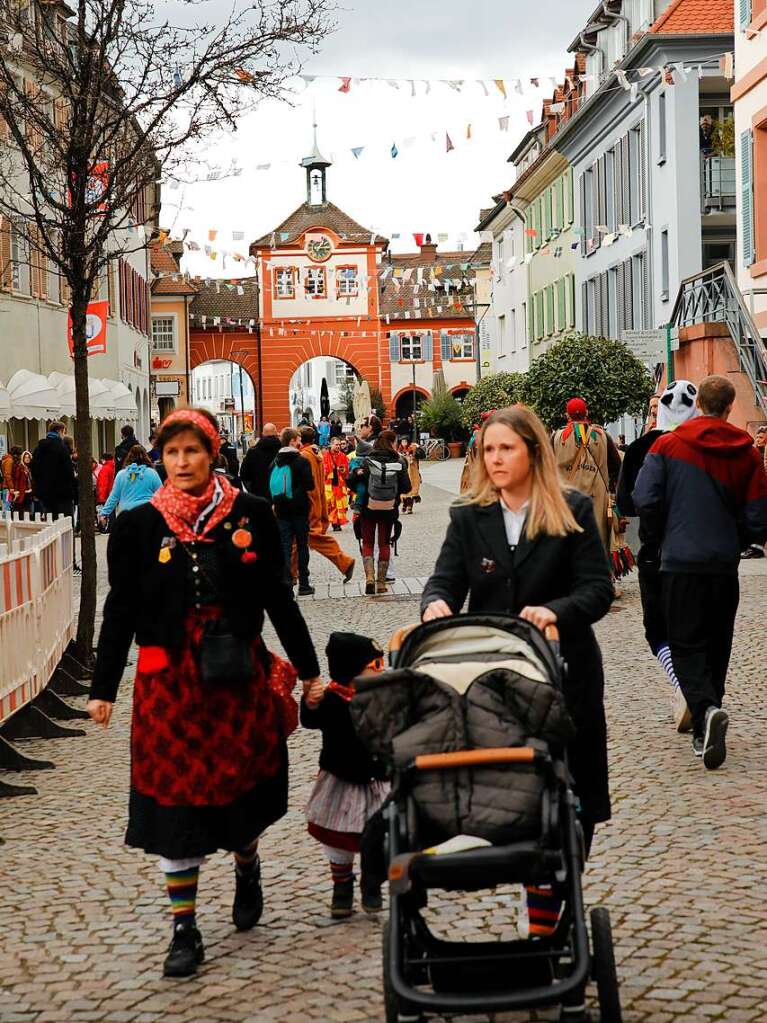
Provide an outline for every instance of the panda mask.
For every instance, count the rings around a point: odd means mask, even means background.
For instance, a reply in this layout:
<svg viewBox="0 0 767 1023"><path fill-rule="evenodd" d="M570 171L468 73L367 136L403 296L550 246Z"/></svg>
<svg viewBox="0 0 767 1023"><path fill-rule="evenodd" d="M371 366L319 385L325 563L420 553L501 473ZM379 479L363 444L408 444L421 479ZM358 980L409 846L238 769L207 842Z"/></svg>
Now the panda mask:
<svg viewBox="0 0 767 1023"><path fill-rule="evenodd" d="M657 428L665 432L674 430L683 423L700 415L696 402L698 391L697 387L691 382L686 380L677 380L665 389L659 401L657 424Z"/></svg>

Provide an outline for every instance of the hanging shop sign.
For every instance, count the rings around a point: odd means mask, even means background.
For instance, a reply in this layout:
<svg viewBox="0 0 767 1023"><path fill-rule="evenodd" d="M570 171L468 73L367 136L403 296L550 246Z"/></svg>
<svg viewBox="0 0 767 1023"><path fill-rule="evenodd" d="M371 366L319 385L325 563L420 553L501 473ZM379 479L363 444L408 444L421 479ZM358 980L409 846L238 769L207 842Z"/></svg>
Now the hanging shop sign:
<svg viewBox="0 0 767 1023"><path fill-rule="evenodd" d="M88 304L86 318L86 346L88 355L107 354L107 335L106 331L108 314L108 300L92 302ZM68 319L68 339L70 355L74 354L73 328L71 310Z"/></svg>

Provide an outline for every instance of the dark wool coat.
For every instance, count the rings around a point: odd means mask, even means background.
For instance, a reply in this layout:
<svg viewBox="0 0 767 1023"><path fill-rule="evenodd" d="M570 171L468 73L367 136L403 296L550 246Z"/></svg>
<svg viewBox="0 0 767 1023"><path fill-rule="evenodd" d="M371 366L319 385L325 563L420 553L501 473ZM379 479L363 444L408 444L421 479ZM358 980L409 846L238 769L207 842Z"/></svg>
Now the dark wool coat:
<svg viewBox="0 0 767 1023"><path fill-rule="evenodd" d="M254 495L262 497L271 502L269 482L272 465L281 446L279 438L275 436L261 437L256 444L245 453L240 469L240 477L247 490Z"/></svg>
<svg viewBox="0 0 767 1023"><path fill-rule="evenodd" d="M350 712L350 703L337 693L327 690L322 700L315 708L310 708L303 698L301 702L300 717L302 726L308 729L318 729L322 731L323 742L319 763L320 768L345 781L355 784L367 784L372 780L386 778L385 766L373 758L357 735Z"/></svg>
<svg viewBox="0 0 767 1023"><path fill-rule="evenodd" d="M488 506L456 505L450 511L450 524L435 569L423 592L421 610L434 600L442 599L458 614L468 596L468 611L518 614L526 606L547 606L557 614L562 654L568 666L565 693L567 708L577 729L576 739L568 746L570 763L585 816L593 823L610 818L606 726L603 701L604 683L601 653L591 626L607 613L613 598L610 570L593 514L591 499L575 491L569 491L568 502L583 531L562 537L540 536L531 541L523 534L514 553L509 549L500 502Z"/></svg>
<svg viewBox="0 0 767 1023"><path fill-rule="evenodd" d="M110 591L104 606L104 616L90 698L114 701L134 636L139 646L181 649L185 639L187 552L176 542L166 563L159 560L161 546L172 534L160 512L149 503L119 515L109 539L108 550ZM283 555L277 525L269 505L261 499L241 493L236 498L231 513L211 534L220 551L222 575L226 582L222 609L236 635L255 638L261 633L266 610L289 657L302 679L319 676L319 666L307 628L290 587L284 583ZM232 535L242 518L248 518L247 529L254 535L251 550L257 555L255 562L242 564L242 551L232 543Z"/></svg>
<svg viewBox="0 0 767 1023"><path fill-rule="evenodd" d="M60 438L47 436L38 443L33 454L30 466L30 472L36 497L46 505L52 505L76 500L76 483L73 462L69 450Z"/></svg>

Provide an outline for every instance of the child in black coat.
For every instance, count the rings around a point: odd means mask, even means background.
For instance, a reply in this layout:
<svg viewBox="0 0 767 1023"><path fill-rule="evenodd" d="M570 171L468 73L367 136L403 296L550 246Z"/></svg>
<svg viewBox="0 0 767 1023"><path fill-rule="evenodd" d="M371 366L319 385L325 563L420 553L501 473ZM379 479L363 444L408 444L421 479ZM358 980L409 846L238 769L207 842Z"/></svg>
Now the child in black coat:
<svg viewBox="0 0 767 1023"><path fill-rule="evenodd" d="M304 727L321 730L323 738L319 774L306 809L308 832L321 844L330 864L333 886L331 916L341 919L352 915L354 901L354 855L360 851L360 839L366 823L379 809L387 797L389 789L382 766L371 757L356 734L349 711L349 704L354 694L354 679L384 670L383 651L373 640L355 633L332 633L326 649L331 683L324 689L317 683L301 702L301 722ZM367 872L364 851L361 857L361 907L370 914L382 910L381 878Z"/></svg>

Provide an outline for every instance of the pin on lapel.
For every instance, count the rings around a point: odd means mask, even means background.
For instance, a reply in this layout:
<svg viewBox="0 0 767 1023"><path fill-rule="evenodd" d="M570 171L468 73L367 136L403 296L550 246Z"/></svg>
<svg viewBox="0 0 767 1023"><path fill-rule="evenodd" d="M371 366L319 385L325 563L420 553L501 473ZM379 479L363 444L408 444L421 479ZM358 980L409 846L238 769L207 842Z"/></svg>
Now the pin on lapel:
<svg viewBox="0 0 767 1023"><path fill-rule="evenodd" d="M490 574L496 571L496 563L493 559L483 558L481 562L481 569L483 573Z"/></svg>

